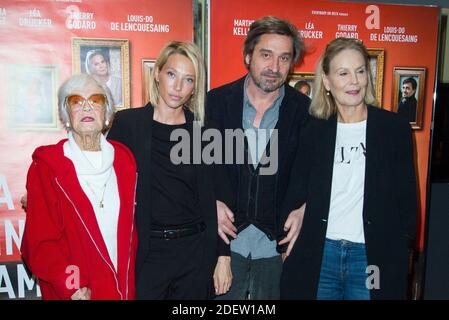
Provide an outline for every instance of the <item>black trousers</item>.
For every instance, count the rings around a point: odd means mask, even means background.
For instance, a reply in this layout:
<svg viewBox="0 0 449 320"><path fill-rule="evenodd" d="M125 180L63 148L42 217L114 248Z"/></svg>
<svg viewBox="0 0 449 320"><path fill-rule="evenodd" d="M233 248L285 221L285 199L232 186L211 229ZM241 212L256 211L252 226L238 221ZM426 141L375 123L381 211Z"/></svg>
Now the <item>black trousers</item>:
<svg viewBox="0 0 449 320"><path fill-rule="evenodd" d="M212 275L208 275L204 274L204 245L203 236L204 232L193 235L176 239L167 240L155 238L151 238L150 251L145 261L136 284L136 293L137 299L151 300L172 299L176 300L191 299L208 299L208 287L212 282Z"/></svg>

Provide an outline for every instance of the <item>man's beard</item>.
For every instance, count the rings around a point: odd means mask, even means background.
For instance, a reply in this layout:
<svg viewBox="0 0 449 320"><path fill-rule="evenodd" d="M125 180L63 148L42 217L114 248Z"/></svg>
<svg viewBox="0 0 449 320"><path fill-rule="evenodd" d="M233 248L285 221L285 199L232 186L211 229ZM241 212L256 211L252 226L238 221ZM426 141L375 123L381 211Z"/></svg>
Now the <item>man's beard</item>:
<svg viewBox="0 0 449 320"><path fill-rule="evenodd" d="M280 88L283 84L285 80L280 72L273 72L270 70L268 70L261 72L259 77L256 77L252 71L251 69L250 71L250 75L255 85L265 92L268 93L273 92ZM263 77L265 76L276 77L276 79L272 80L264 79Z"/></svg>

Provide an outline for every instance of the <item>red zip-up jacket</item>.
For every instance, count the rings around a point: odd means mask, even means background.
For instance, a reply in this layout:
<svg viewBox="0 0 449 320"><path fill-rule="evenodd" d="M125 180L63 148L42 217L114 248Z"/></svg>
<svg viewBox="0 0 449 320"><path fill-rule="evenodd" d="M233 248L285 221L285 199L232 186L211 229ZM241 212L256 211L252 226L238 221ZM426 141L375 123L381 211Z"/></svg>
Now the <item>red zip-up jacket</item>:
<svg viewBox="0 0 449 320"><path fill-rule="evenodd" d="M83 191L76 174L72 161L64 156L63 145L67 139L63 139L58 144L38 147L33 154L33 161L28 172L27 181L27 217L21 247L22 258L33 274L38 277L43 299L69 299L78 288L88 287L91 291L91 299L116 299L121 300L134 299L135 295L134 267L137 244L137 235L134 220L135 193L137 176L135 160L128 148L117 142L109 140L115 149L114 168L117 179L120 203L117 232L117 271L115 270L99 228L93 208L88 198Z"/></svg>

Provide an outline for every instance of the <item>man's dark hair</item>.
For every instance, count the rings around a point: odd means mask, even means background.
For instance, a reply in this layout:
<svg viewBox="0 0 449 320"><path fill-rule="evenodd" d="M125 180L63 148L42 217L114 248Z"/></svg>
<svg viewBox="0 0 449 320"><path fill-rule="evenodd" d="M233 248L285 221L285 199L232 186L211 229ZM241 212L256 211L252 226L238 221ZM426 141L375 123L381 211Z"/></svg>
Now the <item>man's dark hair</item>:
<svg viewBox="0 0 449 320"><path fill-rule="evenodd" d="M416 90L417 86L417 83L415 79L411 77L408 78L403 81L403 85L407 83L410 83L412 87L413 90Z"/></svg>
<svg viewBox="0 0 449 320"><path fill-rule="evenodd" d="M305 47L303 39L299 34L296 27L288 21L272 16L265 16L253 22L251 25L244 43L243 54L243 59L247 69L250 66L246 63L245 58L248 55L252 56L254 49L262 35L267 34L273 34L284 35L292 38L293 44L293 53L292 66L296 64L304 51Z"/></svg>

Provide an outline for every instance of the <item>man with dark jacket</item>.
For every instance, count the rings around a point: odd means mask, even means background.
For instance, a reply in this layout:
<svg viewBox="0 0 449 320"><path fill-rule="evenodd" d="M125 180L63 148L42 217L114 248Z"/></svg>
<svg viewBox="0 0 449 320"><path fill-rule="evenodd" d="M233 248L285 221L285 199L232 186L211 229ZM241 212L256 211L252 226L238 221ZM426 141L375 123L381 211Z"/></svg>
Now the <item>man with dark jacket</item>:
<svg viewBox="0 0 449 320"><path fill-rule="evenodd" d="M222 132L237 131L243 132L243 146L234 148L225 147L225 152L233 151L233 163L226 162L224 176L215 178L216 189L222 201L217 204L220 236L229 244L226 234L234 238L230 244L233 281L230 291L220 298L227 299L279 299L279 282L282 269L282 259L279 252L285 251L284 258L288 255L298 235L303 215L299 210L291 213L284 224L279 214L285 192L289 182L290 173L298 143L299 133L308 116L309 98L285 84L287 76L304 52L304 44L297 32L297 28L288 22L275 17L264 17L252 23L244 44L244 62L249 72L246 76L236 81L210 91L207 96L206 119ZM225 204L234 203L234 214ZM243 163L237 159L242 153L245 157ZM282 249L278 244L285 244Z"/></svg>

